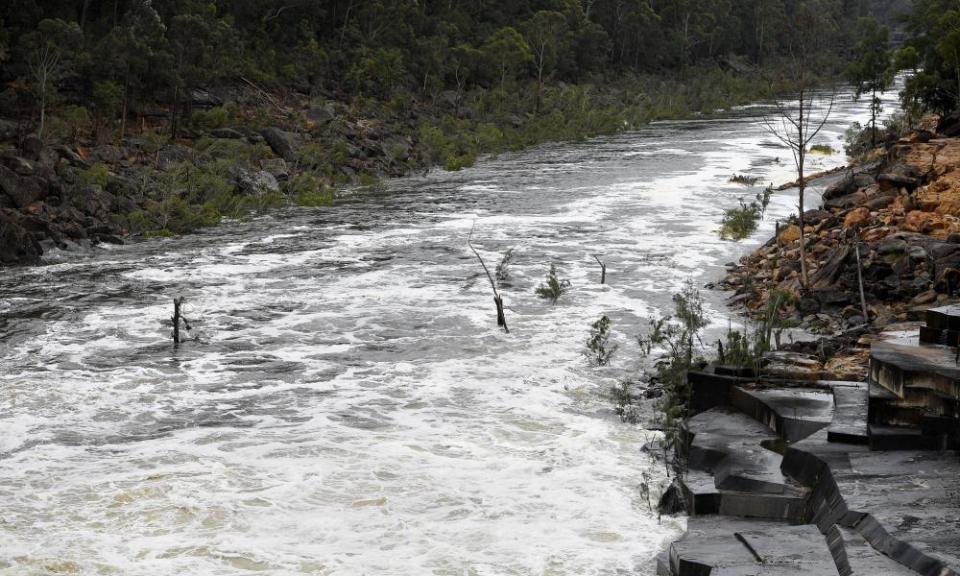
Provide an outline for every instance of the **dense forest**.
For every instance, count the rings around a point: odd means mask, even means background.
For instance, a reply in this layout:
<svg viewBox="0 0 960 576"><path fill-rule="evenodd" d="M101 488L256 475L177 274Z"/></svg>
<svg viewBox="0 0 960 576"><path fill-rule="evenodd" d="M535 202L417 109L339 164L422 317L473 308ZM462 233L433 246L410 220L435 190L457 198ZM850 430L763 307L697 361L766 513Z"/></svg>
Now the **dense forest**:
<svg viewBox="0 0 960 576"><path fill-rule="evenodd" d="M0 7L0 61L9 87L3 103L43 108L63 88L104 116L119 116L143 101L182 102L193 89L245 79L267 89L346 97L390 98L402 92L423 96L478 87L509 91L518 82L535 80L539 90L546 81L578 82L624 72L679 72L702 62L722 62L734 55L756 64L784 55L821 50L845 53L854 42L847 32L860 17L890 10L889 3L854 0L527 0L515 1L493 0L217 0L87 0L68 2L49 0L9 0Z"/></svg>

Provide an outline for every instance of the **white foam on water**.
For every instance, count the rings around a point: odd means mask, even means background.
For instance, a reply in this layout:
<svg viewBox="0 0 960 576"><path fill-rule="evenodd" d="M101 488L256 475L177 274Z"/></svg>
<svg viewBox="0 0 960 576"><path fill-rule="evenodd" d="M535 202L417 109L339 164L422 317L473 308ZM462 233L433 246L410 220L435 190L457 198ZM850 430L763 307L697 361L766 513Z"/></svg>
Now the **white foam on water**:
<svg viewBox="0 0 960 576"><path fill-rule="evenodd" d="M655 494L668 481L662 467L640 448L657 433L619 423L604 392L643 365L635 339L652 319L671 313L671 297L691 277L699 285L716 278L724 265L767 237L775 224L795 209L795 191L776 192L757 233L742 245L720 240L716 233L722 212L758 190L728 182L734 172L777 183L793 179L791 164L755 117L658 124L636 133L500 156L461 172L395 182L389 198L354 196L349 205L233 223L199 237L153 241L46 267L0 273L0 289L17 294L0 308L10 318L12 335L0 351L0 573L348 575L652 575L654 557L683 527L683 519L657 518L640 495L644 472ZM489 285L465 241L474 225L474 243L493 272L502 254L513 248L509 282L501 287L510 335L497 328ZM589 325L603 314L610 315L618 351L607 368L591 367L584 354ZM198 341L169 345L172 297L182 295ZM555 306L533 295L552 262L572 286ZM866 103L843 101L823 137L833 144L851 120L866 118ZM719 330L732 320L719 295L707 293L706 314ZM817 168L842 164L839 155L815 158ZM604 286L593 254L601 255L608 267Z"/></svg>

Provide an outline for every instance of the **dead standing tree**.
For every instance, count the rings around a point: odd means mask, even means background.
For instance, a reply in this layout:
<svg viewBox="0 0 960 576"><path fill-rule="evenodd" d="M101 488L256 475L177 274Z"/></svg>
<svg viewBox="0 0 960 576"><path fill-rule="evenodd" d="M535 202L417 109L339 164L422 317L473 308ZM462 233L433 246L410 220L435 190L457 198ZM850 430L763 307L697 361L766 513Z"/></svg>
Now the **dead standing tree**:
<svg viewBox="0 0 960 576"><path fill-rule="evenodd" d="M474 247L472 243L472 237L475 226L475 222L468 238L468 245L479 261L490 283L493 292L495 305L497 312L497 324L502 327L506 333L510 333L506 322L503 307L503 303L496 286L496 282L490 272L478 251Z"/></svg>
<svg viewBox="0 0 960 576"><path fill-rule="evenodd" d="M606 264L600 259L599 255L595 254L593 256L598 263L601 267L601 285L605 284L606 274Z"/></svg>
<svg viewBox="0 0 960 576"><path fill-rule="evenodd" d="M804 205L807 182L804 170L809 145L815 139L829 119L835 100L835 92L828 95L819 94L804 84L801 71L801 85L795 105L776 101L777 119L764 115L763 122L768 131L790 149L797 172L798 204L799 215L798 222L800 231L799 246L801 275L801 284L804 289L808 286L808 275L806 259Z"/></svg>
<svg viewBox="0 0 960 576"><path fill-rule="evenodd" d="M188 320L184 317L182 315L181 309L184 302L184 297L174 298L174 312L171 319L173 327L173 337L174 347L178 346L183 340L180 335L180 326L182 322L187 331L193 330Z"/></svg>

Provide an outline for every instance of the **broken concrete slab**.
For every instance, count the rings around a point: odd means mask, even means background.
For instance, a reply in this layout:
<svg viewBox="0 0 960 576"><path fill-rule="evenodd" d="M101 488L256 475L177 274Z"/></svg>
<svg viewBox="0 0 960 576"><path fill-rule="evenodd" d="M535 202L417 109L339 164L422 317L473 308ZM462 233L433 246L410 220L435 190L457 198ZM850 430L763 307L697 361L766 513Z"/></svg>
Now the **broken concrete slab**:
<svg viewBox="0 0 960 576"><path fill-rule="evenodd" d="M669 568L675 576L756 576L821 575L836 574L837 570L823 536L812 526L794 526L784 523L720 517L700 517L689 519L687 533L669 548Z"/></svg>
<svg viewBox="0 0 960 576"><path fill-rule="evenodd" d="M812 489L808 514L824 534L835 524L856 531L876 550L899 563L925 576L957 576L960 563L960 495L958 488L960 461L955 452L909 451L901 452L873 452L862 446L829 443L824 430L788 448L783 463L783 473Z"/></svg>
<svg viewBox="0 0 960 576"><path fill-rule="evenodd" d="M840 576L915 576L916 573L874 549L861 535L850 529L834 525L827 533L827 542L832 554Z"/></svg>
<svg viewBox="0 0 960 576"><path fill-rule="evenodd" d="M833 390L834 410L832 419L828 428L827 437L829 442L842 442L856 444L869 444L869 430L868 426L869 408L869 385L865 383L861 383L845 386L836 386Z"/></svg>
<svg viewBox="0 0 960 576"><path fill-rule="evenodd" d="M790 442L798 441L831 424L833 417L833 397L829 391L820 389L802 388L756 388L744 386L737 386L732 389L730 395L732 405L744 413L765 424L776 432L780 438Z"/></svg>

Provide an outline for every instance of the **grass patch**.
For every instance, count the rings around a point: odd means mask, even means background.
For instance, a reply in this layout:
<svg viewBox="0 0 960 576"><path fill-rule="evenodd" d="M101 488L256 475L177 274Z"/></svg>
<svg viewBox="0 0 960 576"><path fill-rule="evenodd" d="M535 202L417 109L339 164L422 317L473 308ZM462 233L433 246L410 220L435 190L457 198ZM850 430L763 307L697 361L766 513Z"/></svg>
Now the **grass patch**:
<svg viewBox="0 0 960 576"><path fill-rule="evenodd" d="M753 177L745 175L738 174L734 174L729 180L730 183L734 183L748 186L752 186L756 184L760 179L759 177Z"/></svg>

